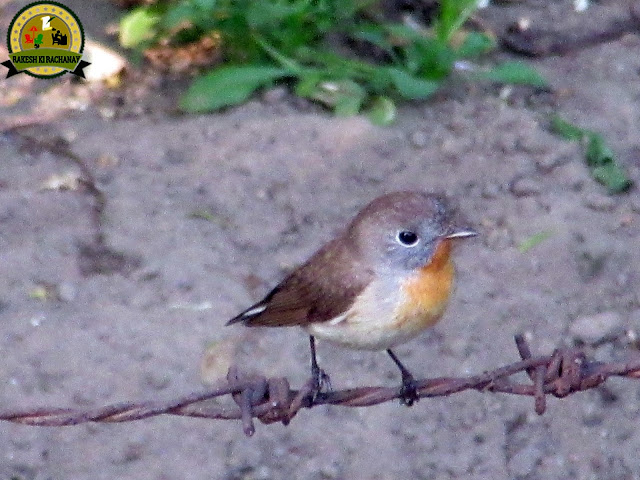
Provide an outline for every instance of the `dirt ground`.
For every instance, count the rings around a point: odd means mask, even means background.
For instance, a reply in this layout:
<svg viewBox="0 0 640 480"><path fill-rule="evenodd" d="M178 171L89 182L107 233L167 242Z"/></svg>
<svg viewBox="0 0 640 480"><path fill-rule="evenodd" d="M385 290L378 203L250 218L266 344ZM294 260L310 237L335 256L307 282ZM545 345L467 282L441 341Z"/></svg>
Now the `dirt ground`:
<svg viewBox="0 0 640 480"><path fill-rule="evenodd" d="M637 355L635 336L640 330L640 196L637 186L625 195L611 196L589 176L579 147L547 132L549 111L603 133L636 183L640 182L640 36L631 35L560 57L528 60L549 79L553 93L475 85L457 81L427 103L404 106L394 127L374 127L364 118L335 118L276 89L228 112L194 116L173 114L166 106L172 93L161 83L137 105L92 101L91 86L70 85L69 75L55 81L56 95L78 107L42 125L0 135L0 291L2 410L44 406L85 408L123 401L173 397L203 388L202 358L209 351L206 377L222 376L231 363L269 375L286 375L296 387L307 378L307 336L296 330L250 330L222 326L226 320L256 300L339 229L364 203L385 192L403 189L441 190L452 196L482 235L457 250L458 287L445 318L436 328L396 350L418 377L470 375L518 360L512 335L527 331L537 353L549 353L559 345L584 345L590 356L605 361ZM531 398L472 392L421 401L410 410L395 402L369 408L320 407L301 412L289 426L259 424L253 439L244 437L239 422L160 417L124 424L45 428L0 423L0 479L75 479L400 479L640 479L640 383L622 379L562 400L551 399L545 416L536 416ZM90 198L79 192L41 189L46 180L79 169L66 157L24 146L24 135L62 137L90 167L106 199L104 230L109 247L126 255L122 267L109 274L87 274L80 247L91 234ZM602 26L626 12L623 2L604 0L576 14L571 2L530 1L492 6L481 15L498 28L526 14L535 23L559 30ZM353 352L320 343L320 359L335 388L398 383L397 370L383 353ZM78 13L90 38L105 39L103 18L115 20L117 12L108 2L64 2ZM3 97L25 91L51 92L55 84L19 76L2 81ZM27 112L38 98L3 107L4 119ZM542 231L549 237L523 254L517 246ZM3 30L22 2L9 2L1 11Z"/></svg>

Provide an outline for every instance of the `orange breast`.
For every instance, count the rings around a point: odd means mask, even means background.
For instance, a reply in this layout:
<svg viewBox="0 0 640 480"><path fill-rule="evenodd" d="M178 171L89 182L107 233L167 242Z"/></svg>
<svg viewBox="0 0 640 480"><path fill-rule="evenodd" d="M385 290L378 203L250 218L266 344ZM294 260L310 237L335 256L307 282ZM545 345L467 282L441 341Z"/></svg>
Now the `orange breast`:
<svg viewBox="0 0 640 480"><path fill-rule="evenodd" d="M453 283L454 275L454 268L450 257L451 247L450 241L444 240L438 245L431 261L416 272L404 285L405 300L402 306L397 310L396 323L399 327L420 330L431 326L437 322L446 307Z"/></svg>

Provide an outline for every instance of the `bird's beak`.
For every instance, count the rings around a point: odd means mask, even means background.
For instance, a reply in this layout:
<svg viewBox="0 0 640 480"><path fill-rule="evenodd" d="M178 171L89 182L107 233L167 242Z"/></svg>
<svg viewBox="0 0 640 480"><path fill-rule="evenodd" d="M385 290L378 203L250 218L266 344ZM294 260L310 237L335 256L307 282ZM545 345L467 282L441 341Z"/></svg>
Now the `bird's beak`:
<svg viewBox="0 0 640 480"><path fill-rule="evenodd" d="M443 237L446 239L462 239L477 236L478 234L477 232L471 229L467 228L457 228Z"/></svg>

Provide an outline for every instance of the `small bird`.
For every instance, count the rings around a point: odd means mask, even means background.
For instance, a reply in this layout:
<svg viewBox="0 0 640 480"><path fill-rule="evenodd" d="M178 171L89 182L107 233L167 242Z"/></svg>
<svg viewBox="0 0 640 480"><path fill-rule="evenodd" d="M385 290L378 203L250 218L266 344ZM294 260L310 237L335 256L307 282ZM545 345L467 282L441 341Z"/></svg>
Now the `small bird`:
<svg viewBox="0 0 640 480"><path fill-rule="evenodd" d="M228 321L227 325L241 323L247 326L281 327L300 326L310 334L311 368L313 383L313 400L320 394L324 383L328 383L328 376L319 368L316 356L315 337L353 349L385 350L400 370L402 377L400 397L403 404L410 406L418 399L415 379L390 348L408 341L441 319L448 302L454 281L454 269L451 258L452 243L456 240L476 236L476 231L455 226L443 198L435 195L416 191L401 191L381 196L364 207L341 233L322 247L306 262L294 270L263 299Z"/></svg>

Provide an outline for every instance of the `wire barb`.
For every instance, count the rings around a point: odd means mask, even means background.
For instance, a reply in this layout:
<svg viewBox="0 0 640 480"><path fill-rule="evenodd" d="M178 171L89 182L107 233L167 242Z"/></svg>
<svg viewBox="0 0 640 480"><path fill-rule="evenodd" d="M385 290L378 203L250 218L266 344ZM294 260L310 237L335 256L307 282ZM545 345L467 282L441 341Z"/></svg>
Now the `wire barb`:
<svg viewBox="0 0 640 480"><path fill-rule="evenodd" d="M310 402L314 386L313 379L309 379L300 390L291 389L287 378L268 378L257 375L242 375L236 367L230 367L226 380L203 392L193 393L168 401L125 402L87 410L60 408L37 408L29 410L0 411L0 420L35 426L65 426L91 422L111 423L132 421L162 415L171 415L215 419L234 419L241 420L244 433L249 437L255 433L254 418L265 424L280 422L287 425L300 409L323 405L332 405L352 407L366 407L401 398L398 387L362 387L321 393ZM625 362L604 363L588 360L584 352L578 349L558 349L550 355L534 357L524 336L518 334L515 339L521 361L476 376L457 378L446 377L430 379L415 380L417 398L445 396L467 390L529 396L534 397L534 409L539 415L546 411L546 395L553 395L559 398L597 387L613 376L640 379L640 355ZM509 378L520 372L526 373L532 383L519 383ZM221 404L210 399L231 395L235 404Z"/></svg>

